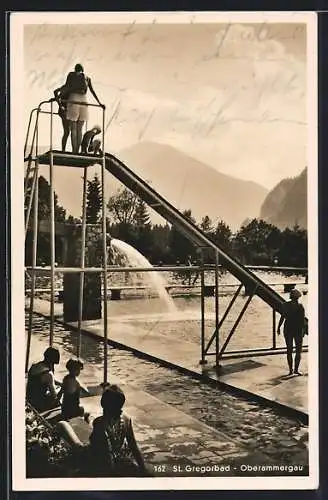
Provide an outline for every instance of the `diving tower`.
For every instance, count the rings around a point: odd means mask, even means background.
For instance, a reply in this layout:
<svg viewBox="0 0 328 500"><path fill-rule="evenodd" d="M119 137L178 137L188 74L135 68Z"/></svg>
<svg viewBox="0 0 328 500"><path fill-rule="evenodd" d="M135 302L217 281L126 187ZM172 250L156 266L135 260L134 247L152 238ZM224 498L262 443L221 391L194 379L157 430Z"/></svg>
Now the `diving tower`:
<svg viewBox="0 0 328 500"><path fill-rule="evenodd" d="M33 178L32 187L34 203L33 262L34 273L31 292L30 317L28 337L30 342L32 325L33 303L32 295L35 288L37 237L37 178L39 165L48 165L50 169L51 211L51 309L50 345L53 341L54 283L55 270L54 239L55 235L54 222L53 166L61 166L71 168L82 168L84 172L82 211L82 243L80 267L75 268L80 275L79 319L78 323L79 339L81 334L83 295L83 276L89 272L101 272L103 280L104 356L104 363L107 363L108 326L107 315L107 275L106 214L106 203L102 203L103 266L96 268L85 268L85 225L87 168L94 165L99 165L101 169L102 199L106 200L104 188L105 171L108 172L139 197L151 208L172 225L200 249L201 257L200 273L201 277L201 363L205 365L208 356L215 356L215 366L219 367L220 359L234 356L239 357L272 354L281 354L285 349L276 347L276 314L281 313L285 300L247 267L241 264L214 242L195 224L186 217L116 156L110 153L104 153L98 156L62 152L52 148L52 122L55 114L53 110L53 101L45 101L31 113L24 153L24 159L27 164L27 178L32 172ZM272 342L270 347L261 349L250 349L235 351L226 351L228 345L251 301L254 296L260 297L272 310ZM205 337L205 272L207 268L203 261L203 253L205 249L212 252L215 258L215 329L207 343ZM240 282L226 310L220 315L219 292L219 267L225 268ZM50 114L50 130L51 138L49 151L39 154L37 144L38 115L43 112ZM234 304L244 287L247 292L245 302L222 346L220 340L220 331ZM32 113L36 114L31 150L27 156L27 144L33 118ZM105 112L103 109L103 152L105 148L104 126ZM51 112L41 110L45 104L51 105ZM27 211L27 219L31 210L32 195ZM104 371L104 381L107 381L107 365ZM64 267L57 270L65 273ZM214 342L215 350L210 350ZM71 268L66 272L72 272ZM29 347L27 353L27 365Z"/></svg>
<svg viewBox="0 0 328 500"><path fill-rule="evenodd" d="M25 364L25 371L28 370L33 321L34 302L36 285L36 276L38 272L37 264L38 230L39 223L38 218L38 190L39 168L42 163L39 148L39 138L40 116L44 114L50 116L50 146L47 163L49 168L50 202L50 319L49 344L51 347L54 343L54 326L55 316L54 312L55 294L55 275L57 271L55 251L55 216L54 167L59 165L79 167L83 169L82 221L81 232L80 264L76 271L79 275L78 331L77 356L81 356L81 343L85 276L89 269L85 266L86 248L86 218L87 170L89 166L97 164L101 170L101 183L102 199L105 200L105 157L103 153L95 160L95 156L81 155L71 155L80 156L79 161L72 162L72 158L63 162L69 153L57 152L53 147L53 131L54 119L59 115L54 110L55 99L41 102L38 107L32 110L30 114L24 149L24 160L26 167L24 186L24 202L28 201L25 216L25 239L30 226L31 209L33 205L33 220L32 265L29 269L32 278L29 309L28 331ZM108 324L107 301L107 260L106 203L102 203L102 265L99 271L102 278L103 298L103 339L104 383L108 382ZM103 150L105 145L105 107L93 104L86 105L101 108L102 116L102 138Z"/></svg>

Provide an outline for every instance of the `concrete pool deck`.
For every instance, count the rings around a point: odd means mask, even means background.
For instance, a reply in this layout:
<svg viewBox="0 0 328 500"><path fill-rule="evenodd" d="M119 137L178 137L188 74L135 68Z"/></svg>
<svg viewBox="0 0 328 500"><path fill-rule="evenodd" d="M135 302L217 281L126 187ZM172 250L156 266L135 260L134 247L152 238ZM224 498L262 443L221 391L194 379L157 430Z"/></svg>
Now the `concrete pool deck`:
<svg viewBox="0 0 328 500"><path fill-rule="evenodd" d="M166 365L198 378L221 385L237 394L245 395L256 400L261 400L274 407L281 407L287 412L294 414L307 423L308 415L308 396L307 353L303 353L301 364L303 376L286 376L287 372L286 355L261 356L241 359L224 359L219 363L223 366L218 376L210 363L203 366L199 365L200 353L200 348L198 344L167 337L157 333L146 334L136 329L121 329L109 327L109 343L114 346L125 348L143 357ZM84 321L83 326L83 333L102 340L102 327L100 321ZM40 299L34 299L34 311L47 317L50 315L50 302ZM62 304L55 304L55 319L65 326L62 316ZM71 323L66 325L76 330L78 323Z"/></svg>
<svg viewBox="0 0 328 500"><path fill-rule="evenodd" d="M231 476L288 475L287 468L282 474L279 468L281 464L281 457L273 458L213 428L145 391L139 389L135 386L113 378L110 382L119 384L126 394L126 404L123 410L132 418L135 435L150 474L155 477L187 477ZM84 385L89 388L90 394L81 398L81 404L94 418L101 413L100 402L101 387L94 385L96 380L101 380L102 371L87 363L79 378ZM72 427L82 442L87 443L92 428L78 416L70 421ZM31 346L30 363L40 360L48 344L46 339L33 338ZM61 349L61 361L56 370L56 378L61 381L66 372L65 365L70 356L67 351ZM307 451L299 448L295 453L295 463L307 463ZM47 420L54 423L59 420L59 410L53 410L42 414ZM268 467L267 471L261 473L251 467L259 465ZM300 475L307 474L305 465ZM278 467L274 472L272 466Z"/></svg>

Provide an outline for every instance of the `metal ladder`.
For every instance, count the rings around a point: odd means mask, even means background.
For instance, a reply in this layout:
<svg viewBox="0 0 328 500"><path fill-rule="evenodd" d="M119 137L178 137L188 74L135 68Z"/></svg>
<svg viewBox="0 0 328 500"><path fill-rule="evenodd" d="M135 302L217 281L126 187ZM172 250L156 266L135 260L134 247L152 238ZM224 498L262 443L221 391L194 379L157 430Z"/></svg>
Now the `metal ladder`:
<svg viewBox="0 0 328 500"><path fill-rule="evenodd" d="M59 114L53 111L54 98L40 103L38 107L32 110L30 114L24 149L24 161L26 168L24 183L24 206L26 206L25 219L25 244L28 230L32 229L33 238L32 243L32 257L30 297L28 327L25 366L25 373L28 369L33 323L34 303L36 287L36 277L38 272L37 261L39 193L39 165L41 157L38 146L39 139L38 134L40 113L50 114L50 136L49 157L50 177L49 181L50 189L50 256L51 286L49 343L52 347L54 340L54 330L55 312L54 307L55 255L55 198L53 176L53 167L58 164L58 155L65 158L66 154L56 151L53 147L53 116ZM103 315L104 341L104 384L108 378L108 342L107 299L107 262L106 209L104 184L105 168L105 157L104 152L101 161L102 193L102 210L103 262L102 271L104 286ZM80 275L79 308L77 357L81 354L82 316L83 304L84 274L91 270L85 267L86 221L87 165L84 165L82 212L81 259L80 268L76 268ZM87 103L88 106L102 107L103 150L105 150L105 108L99 105ZM41 108L44 104L50 105L50 111L46 111ZM33 204L33 227L30 227L32 206ZM32 122L35 117L34 127ZM75 158L79 159L80 155Z"/></svg>
<svg viewBox="0 0 328 500"><path fill-rule="evenodd" d="M38 163L37 159L38 141L38 125L40 106L32 110L30 114L24 149L24 163L27 163L24 181L24 208L28 199L27 208L25 214L25 241L30 221L30 218L33 201L37 199L38 193ZM32 136L32 140L28 154L27 153L28 145L33 117L36 113L36 117ZM36 201L33 205L37 205Z"/></svg>

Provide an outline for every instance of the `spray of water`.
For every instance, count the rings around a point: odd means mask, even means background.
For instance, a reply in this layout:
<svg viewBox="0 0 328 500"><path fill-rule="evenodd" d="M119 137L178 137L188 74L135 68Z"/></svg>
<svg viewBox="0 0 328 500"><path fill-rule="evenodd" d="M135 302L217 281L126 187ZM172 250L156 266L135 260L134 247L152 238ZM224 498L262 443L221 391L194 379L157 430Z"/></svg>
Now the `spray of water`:
<svg viewBox="0 0 328 500"><path fill-rule="evenodd" d="M153 267L146 257L145 257L136 249L127 243L118 239L111 239L111 245L113 249L124 255L127 262L128 266L135 267L151 268ZM152 290L154 290L165 303L169 312L176 312L176 307L172 298L166 290L166 281L160 273L156 271L144 272L143 275L145 275L144 279Z"/></svg>

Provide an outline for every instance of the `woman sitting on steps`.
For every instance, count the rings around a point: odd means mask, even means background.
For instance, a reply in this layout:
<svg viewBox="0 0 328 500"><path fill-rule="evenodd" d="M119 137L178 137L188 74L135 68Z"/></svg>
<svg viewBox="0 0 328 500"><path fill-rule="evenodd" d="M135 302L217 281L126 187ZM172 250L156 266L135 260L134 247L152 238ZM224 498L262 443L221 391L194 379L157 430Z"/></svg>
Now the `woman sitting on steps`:
<svg viewBox="0 0 328 500"><path fill-rule="evenodd" d="M146 467L140 450L136 441L132 424L131 418L122 412L122 408L125 402L125 396L122 390L116 385L112 385L108 384L105 388L101 398L101 406L103 410L103 414L99 417L95 418L92 425L92 431L87 445L83 445L69 423L65 422L58 422L57 427L61 435L73 446L77 453L76 457L86 473L92 477L144 477L150 475Z"/></svg>

